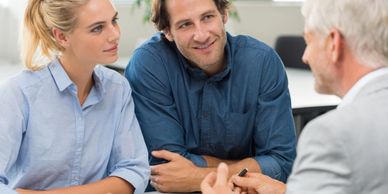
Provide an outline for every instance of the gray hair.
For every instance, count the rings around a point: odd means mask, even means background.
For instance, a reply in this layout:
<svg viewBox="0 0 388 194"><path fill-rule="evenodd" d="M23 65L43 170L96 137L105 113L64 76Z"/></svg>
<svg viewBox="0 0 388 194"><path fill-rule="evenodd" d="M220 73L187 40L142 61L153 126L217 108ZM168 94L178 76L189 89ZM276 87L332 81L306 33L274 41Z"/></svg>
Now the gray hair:
<svg viewBox="0 0 388 194"><path fill-rule="evenodd" d="M376 68L384 66L388 66L388 0L305 0L302 9L302 13L305 19L305 31L312 31L322 36L328 35L329 31L333 28L338 29L347 41L348 45L354 54L358 59L360 63L370 67Z"/></svg>

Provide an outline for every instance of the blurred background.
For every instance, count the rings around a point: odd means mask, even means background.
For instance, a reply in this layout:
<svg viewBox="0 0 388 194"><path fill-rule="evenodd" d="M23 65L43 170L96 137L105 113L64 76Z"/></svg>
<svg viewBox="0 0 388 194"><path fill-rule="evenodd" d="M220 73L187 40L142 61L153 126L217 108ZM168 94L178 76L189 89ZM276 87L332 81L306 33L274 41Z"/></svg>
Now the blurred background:
<svg viewBox="0 0 388 194"><path fill-rule="evenodd" d="M252 36L266 43L271 46L275 45L277 37L284 35L302 35L303 29L303 19L300 13L301 1L295 1L249 0L235 0L233 4L239 15L239 22L235 19L229 19L227 26L227 30L233 34L244 34ZM144 10L144 6L134 8L133 4L133 0L113 0L119 13L119 22L121 26L122 34L119 53L122 59L121 63L127 59L138 45L151 35L156 32L153 26L150 22L143 22ZM0 0L0 65L1 71L1 65L12 64L19 64L19 50L18 41L20 26L22 21L23 13L27 0Z"/></svg>

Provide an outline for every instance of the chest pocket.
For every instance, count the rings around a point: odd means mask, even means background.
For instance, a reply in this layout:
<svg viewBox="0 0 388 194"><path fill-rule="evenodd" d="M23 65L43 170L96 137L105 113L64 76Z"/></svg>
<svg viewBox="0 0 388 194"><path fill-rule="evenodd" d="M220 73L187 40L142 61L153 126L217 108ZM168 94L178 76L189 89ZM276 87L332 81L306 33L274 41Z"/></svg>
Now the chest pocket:
<svg viewBox="0 0 388 194"><path fill-rule="evenodd" d="M230 158L240 159L247 156L251 155L252 151L251 150L253 140L255 121L255 109L251 109L245 113L231 112L226 112L223 118L224 130L225 128L224 135L224 149L228 154Z"/></svg>

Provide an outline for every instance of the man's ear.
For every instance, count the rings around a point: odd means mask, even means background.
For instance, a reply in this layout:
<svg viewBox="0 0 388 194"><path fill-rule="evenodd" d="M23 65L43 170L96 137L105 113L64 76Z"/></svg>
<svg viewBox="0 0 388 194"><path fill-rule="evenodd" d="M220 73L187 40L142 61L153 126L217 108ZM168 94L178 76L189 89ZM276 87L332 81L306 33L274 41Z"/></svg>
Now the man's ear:
<svg viewBox="0 0 388 194"><path fill-rule="evenodd" d="M58 44L64 48L67 48L69 46L69 42L67 37L65 33L61 30L57 28L54 27L52 30L52 32L53 36L57 43Z"/></svg>
<svg viewBox="0 0 388 194"><path fill-rule="evenodd" d="M343 54L344 44L344 38L341 33L338 29L333 29L329 31L328 39L327 50L329 53L329 58L333 63L337 63L341 58Z"/></svg>
<svg viewBox="0 0 388 194"><path fill-rule="evenodd" d="M222 15L222 20L224 24L226 24L228 20L229 16L229 13L226 9Z"/></svg>
<svg viewBox="0 0 388 194"><path fill-rule="evenodd" d="M175 41L174 40L173 35L172 36L171 32L169 28L165 28L167 29L163 30L163 34L164 33L166 38L171 42Z"/></svg>

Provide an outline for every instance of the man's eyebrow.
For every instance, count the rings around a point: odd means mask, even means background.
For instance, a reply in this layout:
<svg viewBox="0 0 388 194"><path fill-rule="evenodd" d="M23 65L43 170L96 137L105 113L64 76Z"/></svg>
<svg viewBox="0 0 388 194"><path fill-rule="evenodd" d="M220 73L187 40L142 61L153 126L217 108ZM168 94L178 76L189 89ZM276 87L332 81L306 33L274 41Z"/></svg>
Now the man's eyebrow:
<svg viewBox="0 0 388 194"><path fill-rule="evenodd" d="M177 26L178 26L182 24L190 21L190 19L183 19L181 20L180 20L176 22L172 25ZM210 11L207 11L201 14L200 16L202 17L209 14L213 14L217 11L213 10L208 10Z"/></svg>

